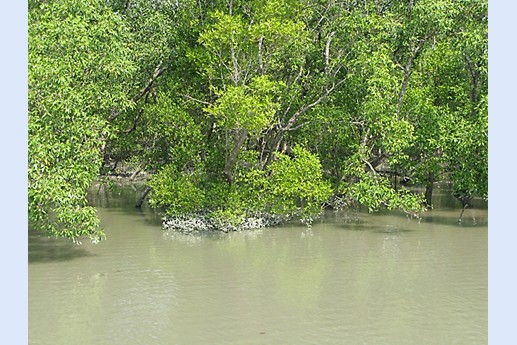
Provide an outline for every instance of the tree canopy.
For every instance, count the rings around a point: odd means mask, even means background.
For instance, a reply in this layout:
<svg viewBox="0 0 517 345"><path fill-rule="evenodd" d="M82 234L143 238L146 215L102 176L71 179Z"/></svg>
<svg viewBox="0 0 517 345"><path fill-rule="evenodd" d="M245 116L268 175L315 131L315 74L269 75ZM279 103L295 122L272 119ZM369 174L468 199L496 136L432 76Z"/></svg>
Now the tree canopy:
<svg viewBox="0 0 517 345"><path fill-rule="evenodd" d="M43 1L34 0L29 2L29 220L49 234L74 239L88 235L94 242L103 236L93 207L87 204L86 194L93 181L125 164L149 172L150 204L169 215L204 213L213 218L237 223L247 216L264 212L307 220L321 212L322 205L343 206L362 205L373 211L381 208L400 209L413 214L432 206L432 187L438 181L450 181L455 194L465 207L474 196L488 198L488 37L486 0L413 0L397 2L381 0L356 1L284 0L195 0L65 0ZM424 193L412 191L401 185L402 179L426 188Z"/></svg>

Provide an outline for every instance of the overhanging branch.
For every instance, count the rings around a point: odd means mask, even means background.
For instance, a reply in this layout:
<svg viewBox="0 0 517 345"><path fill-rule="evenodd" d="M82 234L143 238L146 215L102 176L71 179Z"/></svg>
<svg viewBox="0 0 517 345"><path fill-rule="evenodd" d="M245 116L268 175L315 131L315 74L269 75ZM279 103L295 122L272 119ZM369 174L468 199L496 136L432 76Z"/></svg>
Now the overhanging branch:
<svg viewBox="0 0 517 345"><path fill-rule="evenodd" d="M135 103L139 101L140 99L148 94L157 78L166 70L166 67L162 67L162 61L160 61L160 62L156 67L152 75L148 81L145 87L144 87L140 90L138 94L133 97L132 100ZM111 115L108 119L108 123L113 121L121 114L121 110L114 110Z"/></svg>

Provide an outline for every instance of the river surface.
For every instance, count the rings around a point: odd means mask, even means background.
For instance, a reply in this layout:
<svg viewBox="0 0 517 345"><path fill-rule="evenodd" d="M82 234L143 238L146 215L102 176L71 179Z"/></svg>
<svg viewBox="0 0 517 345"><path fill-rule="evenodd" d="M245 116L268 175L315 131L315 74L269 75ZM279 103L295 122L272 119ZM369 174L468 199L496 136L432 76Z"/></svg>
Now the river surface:
<svg viewBox="0 0 517 345"><path fill-rule="evenodd" d="M419 220L397 213L370 214L360 211L328 212L310 228L296 223L274 228L225 234L187 235L163 231L160 226L160 218L147 208L139 211L134 208L135 194L131 188L113 188L108 191L97 191L92 197L108 239L94 246L85 239L80 247L63 240L49 239L29 231L28 286L29 344L34 345L232 344L377 344L381 345L450 344L488 344L488 234L487 205L481 201L465 211L462 222L458 223L459 203L438 191L434 198L436 207Z"/></svg>

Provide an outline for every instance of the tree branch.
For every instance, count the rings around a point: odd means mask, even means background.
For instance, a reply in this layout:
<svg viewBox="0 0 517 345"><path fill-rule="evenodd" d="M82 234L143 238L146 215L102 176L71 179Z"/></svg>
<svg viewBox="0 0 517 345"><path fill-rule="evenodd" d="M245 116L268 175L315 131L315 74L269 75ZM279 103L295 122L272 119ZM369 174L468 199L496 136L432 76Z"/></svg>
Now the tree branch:
<svg viewBox="0 0 517 345"><path fill-rule="evenodd" d="M138 102L141 98L148 94L152 87L155 81L166 69L166 67L162 67L162 61L160 61L160 62L156 67L153 73L146 86L140 90L140 92L131 99L134 103ZM121 113L121 111L117 110L113 110L110 117L108 118L108 122L111 122L115 120Z"/></svg>
<svg viewBox="0 0 517 345"><path fill-rule="evenodd" d="M412 64L418 53L421 49L427 40L428 38L427 36L419 42L418 46L413 49L412 53L409 58L404 69L404 76L398 101L397 106L396 114L398 115L400 114L404 96L408 85L410 76L411 74L411 70Z"/></svg>
<svg viewBox="0 0 517 345"><path fill-rule="evenodd" d="M317 99L313 102L309 104L304 105L287 121L286 125L282 127L281 125L280 129L283 131L286 131L290 129L296 122L300 116L312 108L320 103L325 99L326 99L331 92L337 87L343 83L347 79L345 78L344 78L335 83L328 89Z"/></svg>
<svg viewBox="0 0 517 345"><path fill-rule="evenodd" d="M140 117L143 113L143 109L140 109L140 110L136 116L135 117L133 122L133 126L132 127L127 129L123 131L121 131L125 134L128 134L136 130L138 121Z"/></svg>
<svg viewBox="0 0 517 345"><path fill-rule="evenodd" d="M183 94L182 96L190 100L203 104L207 105L211 105L211 103L201 100L197 99L186 94Z"/></svg>
<svg viewBox="0 0 517 345"><path fill-rule="evenodd" d="M330 46L331 40L335 32L331 32L327 39L325 47L325 74L328 74L329 68L329 64L330 56L329 58L330 50Z"/></svg>
<svg viewBox="0 0 517 345"><path fill-rule="evenodd" d="M132 100L136 103L137 102L144 96L149 92L155 81L159 76L163 74L163 73L166 69L166 67L162 67L162 61L160 61L160 62L156 67L151 78L148 81L147 85L143 88L140 91Z"/></svg>
<svg viewBox="0 0 517 345"><path fill-rule="evenodd" d="M365 159L363 159L363 161L366 165L367 164L370 169L374 174L378 174L378 173L370 163L371 162L369 162Z"/></svg>

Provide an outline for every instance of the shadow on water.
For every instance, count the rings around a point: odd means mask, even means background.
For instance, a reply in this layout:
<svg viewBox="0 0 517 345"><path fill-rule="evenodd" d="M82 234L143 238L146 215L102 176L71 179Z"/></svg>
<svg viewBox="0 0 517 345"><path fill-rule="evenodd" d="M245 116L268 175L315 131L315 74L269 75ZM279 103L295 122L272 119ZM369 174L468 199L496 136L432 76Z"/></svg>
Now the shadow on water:
<svg viewBox="0 0 517 345"><path fill-rule="evenodd" d="M407 233L415 231L415 227L411 228L402 227L398 225L386 223L387 224L382 224L363 222L359 223L345 222L337 222L332 225L337 228L349 231L367 231L375 233L392 234L398 234ZM415 223L418 223L418 220L415 220Z"/></svg>
<svg viewBox="0 0 517 345"><path fill-rule="evenodd" d="M81 246L64 239L59 239L49 238L36 232L35 230L29 230L28 253L28 263L47 262L52 262L67 261L82 257L95 256L90 253Z"/></svg>
<svg viewBox="0 0 517 345"><path fill-rule="evenodd" d="M161 226L161 217L159 213L151 208L145 201L140 208L136 207L137 202L146 187L142 181L138 182L97 183L89 189L88 198L91 205L105 209L109 212L121 212L127 215L141 215L144 221L151 225Z"/></svg>
<svg viewBox="0 0 517 345"><path fill-rule="evenodd" d="M487 227L488 223L487 217L465 217L464 215L460 221L458 215L449 216L445 215L428 214L421 218L421 223L431 223L439 225L451 226L461 228L468 228Z"/></svg>
<svg viewBox="0 0 517 345"><path fill-rule="evenodd" d="M449 193L442 191L434 196L434 208L422 213L419 218L397 210L388 210L382 209L375 212L369 212L365 207L351 208L339 211L335 211L327 210L317 222L322 224L327 223L331 223L338 228L350 231L370 231L378 233L408 233L419 229L418 225L433 224L441 226L455 227L459 229L464 228L479 228L488 226L488 205L487 201L478 198L473 200L472 205L473 207L465 209L460 220L459 217L461 213L461 203L457 200Z"/></svg>
<svg viewBox="0 0 517 345"><path fill-rule="evenodd" d="M390 234L398 234L407 233L415 231L416 230L406 229L401 228L394 226L387 226L385 227L374 231L375 233Z"/></svg>
<svg viewBox="0 0 517 345"><path fill-rule="evenodd" d="M130 211L129 212L137 210L139 209L135 207L140 196L147 186L142 182L97 182L88 190L88 199L93 206L105 208L118 208Z"/></svg>

